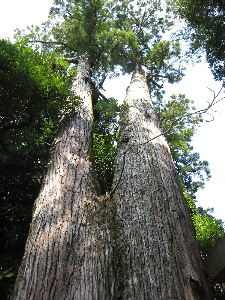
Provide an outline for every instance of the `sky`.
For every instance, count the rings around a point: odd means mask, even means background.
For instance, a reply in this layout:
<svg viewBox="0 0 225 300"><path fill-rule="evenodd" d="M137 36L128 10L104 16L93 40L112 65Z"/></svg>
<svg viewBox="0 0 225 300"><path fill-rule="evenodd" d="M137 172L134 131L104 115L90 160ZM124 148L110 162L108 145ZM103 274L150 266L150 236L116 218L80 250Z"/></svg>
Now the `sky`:
<svg viewBox="0 0 225 300"><path fill-rule="evenodd" d="M198 130L193 141L194 151L200 153L201 159L209 162L212 178L205 184L205 188L197 193L198 205L207 208L214 208L214 216L225 221L225 195L224 190L225 178L224 174L225 170L225 157L224 159L225 137L224 131L225 125L225 98L224 101L219 102L214 108L213 114L214 120L210 122L204 122ZM54 0L0 0L0 38L8 38L12 39L16 28L23 29L32 24L39 25L47 19L49 8ZM177 94L185 94L187 98L191 99L195 101L195 105L198 109L207 107L208 102L212 101L213 97L213 93L208 88L212 90L217 94L221 88L222 83L214 81L211 72L206 64L203 60L201 63L193 65L190 63L186 71L186 75L180 83L166 86L167 95ZM126 75L106 82L105 86L106 92L106 96L114 97L122 101L125 95L125 92L130 80L130 76ZM225 97L224 91L222 91L218 99ZM209 116L208 121L212 119Z"/></svg>

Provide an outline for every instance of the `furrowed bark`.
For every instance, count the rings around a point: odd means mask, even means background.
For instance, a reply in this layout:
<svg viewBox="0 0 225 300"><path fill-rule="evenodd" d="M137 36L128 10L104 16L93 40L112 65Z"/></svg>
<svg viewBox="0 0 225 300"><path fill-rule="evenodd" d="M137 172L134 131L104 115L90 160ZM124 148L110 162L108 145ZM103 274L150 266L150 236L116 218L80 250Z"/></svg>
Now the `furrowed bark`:
<svg viewBox="0 0 225 300"><path fill-rule="evenodd" d="M208 287L203 274L201 258L197 246L188 208L185 202L182 191L179 185L168 145L162 134L158 118L154 110L148 91L145 74L141 68L137 67L127 91L124 110L121 115L120 122L120 131L113 191L112 196L115 202L117 212L116 214L118 227L117 234L118 263L115 276L116 284L116 293L118 299L141 300L160 300L176 299L183 300L210 299Z"/></svg>
<svg viewBox="0 0 225 300"><path fill-rule="evenodd" d="M89 154L91 146L91 136L93 116L92 109L91 88L87 79L89 75L89 63L87 58L83 56L78 65L78 73L73 86L73 94L79 96L82 100L82 104L78 111L72 115L65 115L60 127L59 134L53 145L53 152L48 165L47 173L44 179L40 193L35 203L30 231L26 246L25 253L18 275L12 300L67 300L110 299L111 292L109 282L112 276L108 260L110 249L106 246L109 242L108 230L106 225L105 208L101 199L97 196Z"/></svg>

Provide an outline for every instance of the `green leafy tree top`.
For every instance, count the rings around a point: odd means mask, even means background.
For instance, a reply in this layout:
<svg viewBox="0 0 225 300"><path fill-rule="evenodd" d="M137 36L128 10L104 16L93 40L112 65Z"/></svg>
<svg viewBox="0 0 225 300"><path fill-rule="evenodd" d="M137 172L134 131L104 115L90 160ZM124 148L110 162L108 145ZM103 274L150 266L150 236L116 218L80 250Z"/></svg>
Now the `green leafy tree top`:
<svg viewBox="0 0 225 300"><path fill-rule="evenodd" d="M41 48L45 51L53 49L57 53L64 56L68 61L76 63L76 59L85 54L88 56L91 66L91 75L95 81L101 81L107 73L113 71L115 63L112 59L111 53L114 51L114 43L115 37L112 29L115 21L114 19L113 6L115 1L89 0L55 0L53 5L50 10L48 21L42 24L42 28L32 26L27 29L29 33L21 32L17 33L20 39L22 35L30 42L40 42Z"/></svg>
<svg viewBox="0 0 225 300"><path fill-rule="evenodd" d="M126 36L125 43L118 43L115 47L119 50L114 53L119 63L123 68L124 72L132 72L135 68L136 65L144 66L147 72L149 86L151 90L155 85L158 89L164 80L167 80L172 83L181 79L182 71L178 62L181 57L181 49L178 41L170 39L165 35L171 28L173 24L172 16L163 5L161 1L155 0L149 0L147 1L119 1L115 7L116 22L114 30L124 34ZM118 33L118 39L121 37Z"/></svg>
<svg viewBox="0 0 225 300"><path fill-rule="evenodd" d="M63 102L69 94L69 88L71 79L67 72L68 64L61 57L57 56L53 53L49 53L48 56L41 54L22 44L18 44L14 45L4 40L0 40L0 89L1 107L0 130L2 134L12 129L21 128L31 123L41 115L55 114L56 118L60 115L59 108L63 106Z"/></svg>
<svg viewBox="0 0 225 300"><path fill-rule="evenodd" d="M225 58L225 2L222 0L173 0L174 9L180 16L186 20L189 26L188 31L188 36L191 37L192 41L191 45L192 49L201 49L205 50L208 61L216 80L224 80L225 78L224 64Z"/></svg>
<svg viewBox="0 0 225 300"><path fill-rule="evenodd" d="M225 236L224 223L223 221L219 219L219 220L215 218L212 214L213 213L213 209L208 209L204 210L203 208L199 207L200 208L196 208L196 210L192 217L192 218L196 233L196 237L200 247L201 252L203 256L203 257L209 253L215 245L218 240Z"/></svg>
<svg viewBox="0 0 225 300"><path fill-rule="evenodd" d="M165 16L165 9L159 0L137 1L121 1L81 0L77 1L73 0L55 0L50 12L48 21L44 23L41 29L33 26L29 28L29 34L19 33L20 37L24 35L28 41L37 42L41 42L43 50L53 49L57 52L63 55L72 62L76 62L76 58L83 54L88 54L91 64L91 75L95 82L100 82L104 79L106 74L113 71L116 65L120 65L124 72L132 72L137 64L147 67L148 73L149 85L157 85L157 82L162 82L166 79L173 82L181 79L182 73L182 68L174 63L180 59L180 54L181 50L178 42L167 39L163 40L162 35L170 29L173 23L171 17L168 13Z"/></svg>
<svg viewBox="0 0 225 300"><path fill-rule="evenodd" d="M205 180L210 179L210 173L208 163L207 161L201 161L199 153L193 152L192 140L197 128L203 120L201 116L194 113L196 110L192 101L186 98L185 95L181 95L177 96L173 95L167 101L161 97L155 102L155 106L160 117L161 123L170 147L176 169L180 179L183 189L191 195L195 199L195 195L199 188L203 188Z"/></svg>

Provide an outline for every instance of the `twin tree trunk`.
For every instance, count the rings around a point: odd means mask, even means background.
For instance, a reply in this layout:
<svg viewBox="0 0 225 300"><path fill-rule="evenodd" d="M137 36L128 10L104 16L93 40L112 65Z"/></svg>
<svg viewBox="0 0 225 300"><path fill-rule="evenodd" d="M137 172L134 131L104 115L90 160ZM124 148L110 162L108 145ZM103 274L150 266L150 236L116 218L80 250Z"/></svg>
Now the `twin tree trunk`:
<svg viewBox="0 0 225 300"><path fill-rule="evenodd" d="M17 278L12 300L159 300L176 299L183 300L210 299L208 288L203 275L201 260L197 246L188 210L175 174L173 163L167 143L161 134L159 122L151 102L143 70L138 67L134 73L125 99L126 104L120 120L120 133L113 188L110 196L98 195L98 186L93 174L89 155L91 147L92 121L93 121L91 88L88 79L90 70L88 59L83 57L78 66L78 73L73 86L73 93L82 99L82 107L72 116L65 116L61 124L59 134L53 145L52 154L39 196L35 203L32 222L23 260Z"/></svg>

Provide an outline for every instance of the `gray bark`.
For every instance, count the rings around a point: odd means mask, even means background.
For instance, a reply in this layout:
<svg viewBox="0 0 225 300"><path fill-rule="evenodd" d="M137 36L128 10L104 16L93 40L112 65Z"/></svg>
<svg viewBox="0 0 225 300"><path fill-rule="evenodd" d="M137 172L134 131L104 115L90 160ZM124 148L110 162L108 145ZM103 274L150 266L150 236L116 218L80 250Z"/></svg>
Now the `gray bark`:
<svg viewBox="0 0 225 300"><path fill-rule="evenodd" d="M176 299L183 300L210 299L208 287L203 274L201 261L189 212L184 199L183 194L178 182L169 148L160 128L159 121L152 104L146 82L144 71L137 67L127 91L125 102L126 106L120 117L120 134L118 142L118 149L114 182L114 200L117 208L118 240L118 255L119 261L116 276L117 295L122 299L137 300L160 300Z"/></svg>
<svg viewBox="0 0 225 300"><path fill-rule="evenodd" d="M109 299L110 290L108 281L111 273L107 260L110 249L103 245L109 244L107 231L104 226L105 216L103 201L96 194L96 189L89 154L91 143L91 134L93 117L92 110L91 88L87 79L89 75L89 65L87 57L79 60L78 73L73 86L73 94L80 96L82 104L78 111L72 115L65 115L60 127L59 134L53 145L52 154L39 196L35 203L30 231L26 246L24 258L18 274L12 300L60 300ZM104 268L108 268L107 274Z"/></svg>

